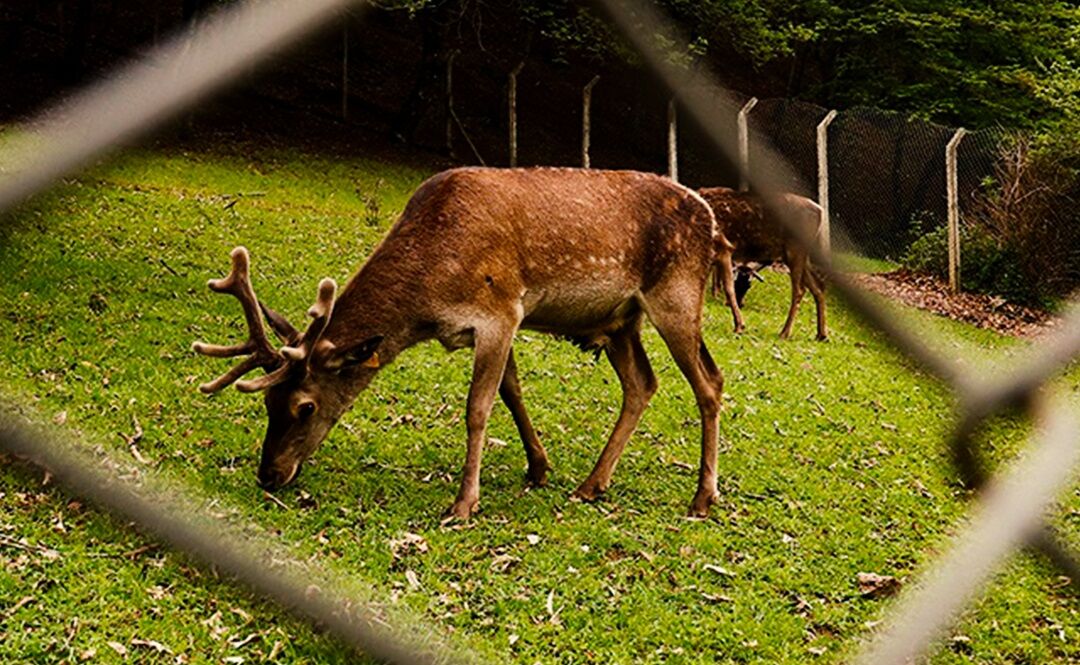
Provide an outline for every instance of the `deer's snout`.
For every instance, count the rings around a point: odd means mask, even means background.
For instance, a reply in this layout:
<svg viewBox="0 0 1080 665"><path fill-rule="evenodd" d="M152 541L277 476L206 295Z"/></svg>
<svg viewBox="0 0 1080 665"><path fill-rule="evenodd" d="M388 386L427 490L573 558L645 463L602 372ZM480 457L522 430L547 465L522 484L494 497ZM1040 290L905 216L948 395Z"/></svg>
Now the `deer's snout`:
<svg viewBox="0 0 1080 665"><path fill-rule="evenodd" d="M286 469L282 469L273 464L264 464L260 465L257 475L257 481L259 486L264 490L271 491L281 488L293 481L299 475L300 463L294 463Z"/></svg>

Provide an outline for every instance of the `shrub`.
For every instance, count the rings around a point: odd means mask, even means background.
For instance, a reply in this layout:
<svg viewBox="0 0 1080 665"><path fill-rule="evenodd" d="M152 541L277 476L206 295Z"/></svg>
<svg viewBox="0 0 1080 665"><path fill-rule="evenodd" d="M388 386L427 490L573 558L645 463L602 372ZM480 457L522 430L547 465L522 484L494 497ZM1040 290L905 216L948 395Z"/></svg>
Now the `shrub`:
<svg viewBox="0 0 1080 665"><path fill-rule="evenodd" d="M1003 142L993 178L974 198L961 226L961 287L965 290L995 294L1019 303L1047 307L1059 302L1080 285L1080 214L1074 202L1080 197L1080 171L1072 166L1080 162L1080 142L1055 135L1034 141L1026 136L1014 136ZM901 263L909 269L947 277L947 227L940 226L913 241Z"/></svg>
<svg viewBox="0 0 1080 665"><path fill-rule="evenodd" d="M1010 249L1000 246L994 238L980 228L966 225L961 227L961 288L966 291L995 294L1015 302L1031 303L1036 300L1036 295L1028 291L1025 281L1020 276L1017 269L1020 260ZM941 226L924 234L911 244L901 262L907 269L935 275L945 280L948 276L948 227Z"/></svg>

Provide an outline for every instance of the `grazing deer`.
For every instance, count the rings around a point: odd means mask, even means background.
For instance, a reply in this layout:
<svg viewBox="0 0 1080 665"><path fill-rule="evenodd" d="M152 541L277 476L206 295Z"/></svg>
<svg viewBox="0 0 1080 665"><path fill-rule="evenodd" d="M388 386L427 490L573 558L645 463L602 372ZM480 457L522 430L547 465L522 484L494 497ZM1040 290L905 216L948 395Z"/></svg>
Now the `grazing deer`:
<svg viewBox="0 0 1080 665"><path fill-rule="evenodd" d="M792 287L792 298L788 314L780 335L784 340L790 336L799 305L808 287L816 303L818 340L827 340L826 311L823 277L813 270L808 251L784 225L774 218L774 214L784 214L803 229L806 238L820 239L821 207L810 199L790 193L780 194L767 205L758 195L722 187L701 189L700 193L713 209L720 235L735 249L718 248L717 272L714 278L713 294L718 295L721 283L726 292L729 288L724 266L733 262L742 266L756 262L760 267L781 261L789 268ZM728 300L733 309L742 305L742 299L750 285L750 276L757 276L754 269L741 270L735 284L736 292L734 304L729 293Z"/></svg>
<svg viewBox="0 0 1080 665"><path fill-rule="evenodd" d="M239 365L199 389L211 394L234 382L244 392L264 391L268 422L258 474L260 485L270 490L291 482L304 462L379 370L406 348L433 338L450 350L472 345L476 353L467 403L467 450L460 490L446 517L465 519L478 507L480 466L487 422L497 392L509 408L525 446L529 483L544 485L549 461L525 411L511 347L515 332L521 327L567 337L581 347L604 350L620 381L624 392L621 413L593 471L574 493L578 499L593 500L609 487L613 468L658 385L639 337L643 316L653 323L694 391L702 423L702 450L697 492L689 512L704 517L717 497L716 460L722 376L701 339L702 305L713 256L715 225L711 211L699 195L663 177L635 172L545 168L529 169L460 168L438 174L419 187L386 237L335 301L335 282L324 278L303 334L257 300L250 283L247 251L240 247L233 250L231 274L208 284L212 290L235 295L242 304L250 335L248 342L229 347L195 343L194 351L216 357L248 355ZM285 347L275 350L264 331L260 309ZM258 366L268 373L252 380L236 381ZM726 284L731 289L731 262L726 263Z"/></svg>

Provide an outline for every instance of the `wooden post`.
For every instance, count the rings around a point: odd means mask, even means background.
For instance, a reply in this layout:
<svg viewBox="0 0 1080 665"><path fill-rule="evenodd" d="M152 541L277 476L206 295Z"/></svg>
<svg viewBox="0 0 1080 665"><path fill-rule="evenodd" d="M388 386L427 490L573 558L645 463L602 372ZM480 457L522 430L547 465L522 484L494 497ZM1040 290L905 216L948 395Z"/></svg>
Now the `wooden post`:
<svg viewBox="0 0 1080 665"><path fill-rule="evenodd" d="M343 30L343 50L342 73L342 86L341 109L342 119L347 120L348 116L349 70L348 66L349 46L347 16Z"/></svg>
<svg viewBox="0 0 1080 665"><path fill-rule="evenodd" d="M829 193L828 142L828 128L837 115L837 111L831 110L817 126L818 191L818 202L822 209L822 215L820 232L821 236L821 247L826 256L831 255L831 230L829 200Z"/></svg>
<svg viewBox="0 0 1080 665"><path fill-rule="evenodd" d="M740 171L740 190L745 191L749 189L749 143L748 120L747 116L758 102L757 97L753 97L747 101L738 114L739 169Z"/></svg>
<svg viewBox="0 0 1080 665"><path fill-rule="evenodd" d="M451 52L447 60L446 73L446 148L448 155L452 158L456 158L453 146L453 126L454 122L453 93L452 77L454 60L458 52L458 50Z"/></svg>
<svg viewBox="0 0 1080 665"><path fill-rule="evenodd" d="M673 97L669 102L667 109L667 143L668 165L668 175L673 181L678 182L677 130L677 113L676 102Z"/></svg>
<svg viewBox="0 0 1080 665"><path fill-rule="evenodd" d="M590 160L591 124L591 100L592 90L600 78L599 75L595 75L585 86L583 90L583 113L582 136L582 166L585 168L590 168Z"/></svg>
<svg viewBox="0 0 1080 665"><path fill-rule="evenodd" d="M946 146L946 177L947 195L949 282L950 290L954 293L960 292L960 281L961 259L959 219L960 215L958 197L957 149L959 144L966 132L965 128L959 128Z"/></svg>
<svg viewBox="0 0 1080 665"><path fill-rule="evenodd" d="M517 127L516 104L516 97L517 77L525 63L521 62L509 73L508 93L509 115L509 163L510 167L517 167Z"/></svg>

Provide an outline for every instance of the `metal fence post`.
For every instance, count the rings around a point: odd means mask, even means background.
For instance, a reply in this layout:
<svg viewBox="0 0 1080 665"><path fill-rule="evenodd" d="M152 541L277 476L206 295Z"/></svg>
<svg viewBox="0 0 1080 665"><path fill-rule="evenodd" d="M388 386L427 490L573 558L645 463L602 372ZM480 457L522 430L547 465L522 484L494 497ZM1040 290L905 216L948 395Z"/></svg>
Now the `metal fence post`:
<svg viewBox="0 0 1080 665"><path fill-rule="evenodd" d="M830 110L823 120L817 126L818 191L818 202L822 210L820 233L822 250L828 256L831 252L831 225L829 201L828 134L828 128L837 115L837 110Z"/></svg>
<svg viewBox="0 0 1080 665"><path fill-rule="evenodd" d="M948 214L948 242L949 282L950 290L954 293L960 292L960 281L961 259L959 219L957 151L958 145L966 133L965 128L959 128L946 146L946 178Z"/></svg>
<svg viewBox="0 0 1080 665"><path fill-rule="evenodd" d="M677 130L677 111L675 98L670 98L667 109L667 143L668 165L668 176L674 181L678 182Z"/></svg>
<svg viewBox="0 0 1080 665"><path fill-rule="evenodd" d="M749 147L748 114L758 102L757 97L752 97L741 109L738 114L738 134L739 152L740 190L745 191L749 189Z"/></svg>
<svg viewBox="0 0 1080 665"><path fill-rule="evenodd" d="M509 163L510 167L517 167L517 126L516 103L517 76L521 71L525 63L521 61L509 74L508 94L509 114Z"/></svg>
<svg viewBox="0 0 1080 665"><path fill-rule="evenodd" d="M585 168L590 168L590 160L591 126L591 99L593 87L596 85L599 79L599 75L595 75L583 88L583 109L582 132L582 166Z"/></svg>

